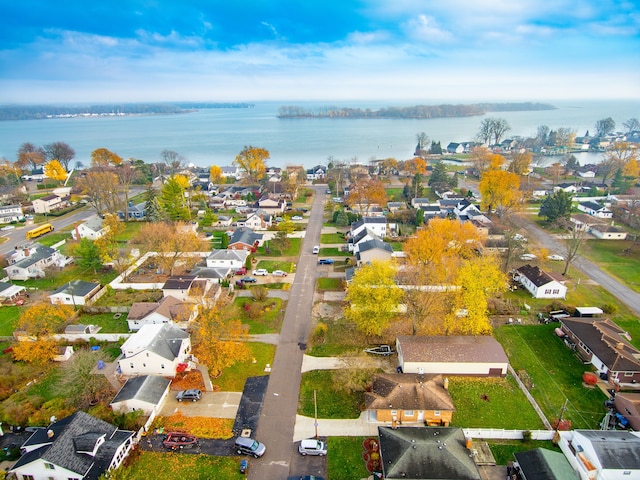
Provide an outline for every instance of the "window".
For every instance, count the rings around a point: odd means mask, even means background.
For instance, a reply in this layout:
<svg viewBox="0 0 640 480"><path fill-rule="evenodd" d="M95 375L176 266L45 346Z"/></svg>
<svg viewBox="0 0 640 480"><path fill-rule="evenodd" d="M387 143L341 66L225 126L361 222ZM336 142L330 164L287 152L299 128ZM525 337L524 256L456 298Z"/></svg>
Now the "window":
<svg viewBox="0 0 640 480"><path fill-rule="evenodd" d="M397 416L397 410L391 410L391 414L395 416L396 414Z"/></svg>
<svg viewBox="0 0 640 480"><path fill-rule="evenodd" d="M46 463L45 461L44 465L46 470L47 469L54 470L55 468L56 467L52 464L50 463Z"/></svg>
<svg viewBox="0 0 640 480"><path fill-rule="evenodd" d="M632 377L634 376L634 372L625 372L624 375L626 377Z"/></svg>
<svg viewBox="0 0 640 480"><path fill-rule="evenodd" d="M165 367L165 365L163 364L161 364L161 369L164 369Z"/></svg>
<svg viewBox="0 0 640 480"><path fill-rule="evenodd" d="M553 294L557 295L558 293L559 295L559 289L554 289L553 292Z"/></svg>
<svg viewBox="0 0 640 480"><path fill-rule="evenodd" d="M404 416L407 417L413 417L414 415L414 411L412 410L405 410L404 412Z"/></svg>
<svg viewBox="0 0 640 480"><path fill-rule="evenodd" d="M143 363L142 366L145 367L146 367L146 363Z"/></svg>
<svg viewBox="0 0 640 480"><path fill-rule="evenodd" d="M438 417L441 416L441 412L439 410L435 410L437 411L434 411L434 416Z"/></svg>
<svg viewBox="0 0 640 480"><path fill-rule="evenodd" d="M545 289L544 293L546 294L544 295L547 295L551 293L551 289Z"/></svg>
<svg viewBox="0 0 640 480"><path fill-rule="evenodd" d="M134 368L134 364L132 363L130 363L130 368L133 369Z"/></svg>
<svg viewBox="0 0 640 480"><path fill-rule="evenodd" d="M25 480L35 480L34 477L35 476L29 475L22 475L22 479Z"/></svg>

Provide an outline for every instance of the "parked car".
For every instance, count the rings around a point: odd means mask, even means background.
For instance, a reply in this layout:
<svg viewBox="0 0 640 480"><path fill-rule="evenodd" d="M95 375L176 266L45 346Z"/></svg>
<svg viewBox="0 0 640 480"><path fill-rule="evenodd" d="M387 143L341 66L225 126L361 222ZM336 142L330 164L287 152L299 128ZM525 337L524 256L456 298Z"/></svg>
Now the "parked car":
<svg viewBox="0 0 640 480"><path fill-rule="evenodd" d="M266 449L265 445L260 442L249 437L238 437L234 443L234 448L237 454L241 454L252 455L256 458L261 457L265 453Z"/></svg>
<svg viewBox="0 0 640 480"><path fill-rule="evenodd" d="M284 277L286 277L288 273L282 270L274 270L272 273L273 276Z"/></svg>
<svg viewBox="0 0 640 480"><path fill-rule="evenodd" d="M323 265L330 265L334 264L334 260L332 259L329 258L325 259L319 259L318 264Z"/></svg>
<svg viewBox="0 0 640 480"><path fill-rule="evenodd" d="M536 260L537 256L533 254L528 253L530 254L524 254L520 255L520 259L524 261Z"/></svg>
<svg viewBox="0 0 640 480"><path fill-rule="evenodd" d="M299 475L297 476L289 476L288 475L287 480L325 480L321 477L320 477L312 475L305 475L301 476Z"/></svg>
<svg viewBox="0 0 640 480"><path fill-rule="evenodd" d="M264 269L258 269L256 270L255 270L251 273L255 276L265 276L269 274L268 270Z"/></svg>
<svg viewBox="0 0 640 480"><path fill-rule="evenodd" d="M555 254L553 254L546 257L550 260L555 261L563 261L565 260L563 256Z"/></svg>
<svg viewBox="0 0 640 480"><path fill-rule="evenodd" d="M325 456L327 453L327 446L325 442L315 439L307 439L301 441L298 450L300 454L304 456L308 455Z"/></svg>
<svg viewBox="0 0 640 480"><path fill-rule="evenodd" d="M320 247L316 245L316 246L313 247L312 253L315 254L319 254Z"/></svg>
<svg viewBox="0 0 640 480"><path fill-rule="evenodd" d="M202 391L198 389L188 389L179 392L176 396L177 401L181 402L182 401L192 401L194 402L200 400L202 395Z"/></svg>
<svg viewBox="0 0 640 480"><path fill-rule="evenodd" d="M234 272L234 275L246 275L247 271L246 267L242 267Z"/></svg>
<svg viewBox="0 0 640 480"><path fill-rule="evenodd" d="M241 278L241 282L246 283L257 283L257 279L254 277L249 276Z"/></svg>
<svg viewBox="0 0 640 480"><path fill-rule="evenodd" d="M294 215L296 216L292 216L291 219L292 220L296 221L303 220L303 217L298 215Z"/></svg>
<svg viewBox="0 0 640 480"><path fill-rule="evenodd" d="M11 225L7 225L1 228L0 229L2 231L6 231L10 230L15 229L15 226Z"/></svg>

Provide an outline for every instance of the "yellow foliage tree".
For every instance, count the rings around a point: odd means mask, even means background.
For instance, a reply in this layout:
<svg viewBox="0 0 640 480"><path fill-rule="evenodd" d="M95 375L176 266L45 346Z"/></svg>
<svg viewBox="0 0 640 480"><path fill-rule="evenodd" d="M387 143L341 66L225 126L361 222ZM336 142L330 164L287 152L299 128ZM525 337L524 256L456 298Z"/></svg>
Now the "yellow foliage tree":
<svg viewBox="0 0 640 480"><path fill-rule="evenodd" d="M57 344L52 338L46 337L40 337L32 341L22 341L18 342L12 346L12 356L15 361L21 361L34 364L43 365L51 361L57 353L58 348Z"/></svg>
<svg viewBox="0 0 640 480"><path fill-rule="evenodd" d="M117 166L122 164L123 160L120 156L113 152L112 152L105 148L99 148L91 152L91 167L99 169L104 169L113 166Z"/></svg>
<svg viewBox="0 0 640 480"><path fill-rule="evenodd" d="M347 204L352 207L358 207L365 215L373 205L377 205L382 206L386 205L387 199L387 195L384 186L380 180L367 177L355 181L351 186L349 195L347 198Z"/></svg>
<svg viewBox="0 0 640 480"><path fill-rule="evenodd" d="M241 324L240 320L234 319L234 310L229 303L219 302L216 306L205 308L199 313L193 331L192 342L194 355L208 367L213 376L218 377L225 368L247 359L250 353L249 349L246 343L247 335L247 329Z"/></svg>
<svg viewBox="0 0 640 480"><path fill-rule="evenodd" d="M497 169L490 169L483 174L479 183L479 188L481 196L481 207L490 212L495 211L499 215L503 215L519 205L521 198L519 176L513 173Z"/></svg>
<svg viewBox="0 0 640 480"><path fill-rule="evenodd" d="M267 149L250 146L245 146L243 150L236 156L233 163L239 167L245 174L244 182L254 183L263 178L266 172L266 161L271 157Z"/></svg>
<svg viewBox="0 0 640 480"><path fill-rule="evenodd" d="M530 168L530 164L533 157L532 153L528 151L523 152L518 152L514 154L507 170L518 175L528 175Z"/></svg>
<svg viewBox="0 0 640 480"><path fill-rule="evenodd" d="M426 175L426 169L427 165L426 161L422 158L418 157L414 157L413 159L405 161L403 165L403 169L411 176L414 176L415 174Z"/></svg>
<svg viewBox="0 0 640 480"><path fill-rule="evenodd" d="M174 179L177 184L184 190L188 190L190 186L190 184L189 180L185 175L179 174L175 174L170 178Z"/></svg>
<svg viewBox="0 0 640 480"><path fill-rule="evenodd" d="M367 335L373 335L380 336L396 315L404 293L397 285L395 281L396 268L390 261L375 261L361 267L357 270L348 288L346 296L347 306L345 312L345 317L356 325L358 329Z"/></svg>
<svg viewBox="0 0 640 480"><path fill-rule="evenodd" d="M217 184L225 183L225 180L222 174L222 168L216 165L212 165L210 169L209 175L211 184L212 183Z"/></svg>
<svg viewBox="0 0 640 480"><path fill-rule="evenodd" d="M59 161L54 159L46 163L43 168L44 174L48 177L52 179L60 182L65 180L67 176L67 172Z"/></svg>
<svg viewBox="0 0 640 480"><path fill-rule="evenodd" d="M103 228L105 229L105 233L94 241L99 250L102 263L112 262L118 256L118 245L116 237L125 230L125 224L121 222L115 214L106 214L103 223Z"/></svg>

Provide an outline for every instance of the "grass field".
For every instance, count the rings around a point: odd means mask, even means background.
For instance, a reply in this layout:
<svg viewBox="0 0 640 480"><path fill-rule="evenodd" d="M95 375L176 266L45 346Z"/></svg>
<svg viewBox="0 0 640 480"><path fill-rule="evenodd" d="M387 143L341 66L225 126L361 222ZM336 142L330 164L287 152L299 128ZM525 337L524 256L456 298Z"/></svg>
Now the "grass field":
<svg viewBox="0 0 640 480"><path fill-rule="evenodd" d="M13 332L15 329L19 319L21 308L25 307L9 306L0 306L0 336L12 336Z"/></svg>
<svg viewBox="0 0 640 480"><path fill-rule="evenodd" d="M250 357L244 362L238 363L224 370L219 378L212 378L213 384L221 389L221 391L231 391L240 392L243 390L245 382L248 377L267 375L269 374L264 371L266 364L272 365L275 354L275 345L255 342L249 342L248 345L251 351Z"/></svg>
<svg viewBox="0 0 640 480"><path fill-rule="evenodd" d="M129 331L128 325L126 320L127 314L122 314L118 319L114 318L114 313L105 313L101 314L81 314L76 323L87 325L96 325L102 327L100 333L128 333Z"/></svg>
<svg viewBox="0 0 640 480"><path fill-rule="evenodd" d="M321 236L320 243L325 244L345 244L346 242L343 234L335 233L330 233L328 234L321 234Z"/></svg>
<svg viewBox="0 0 640 480"><path fill-rule="evenodd" d="M300 393L298 411L299 415L304 415L310 417L314 417L314 390L316 390L318 413L318 418L333 419L350 419L358 418L364 406L364 392L360 391L351 393L347 393L341 390L336 389L333 379L333 372L330 370L315 370L303 373L300 388Z"/></svg>
<svg viewBox="0 0 640 480"><path fill-rule="evenodd" d="M15 284L24 286L28 288L35 288L43 290L52 291L73 280L82 280L90 282L98 282L104 285L112 281L118 275L116 271L111 269L99 270L94 273L93 269L87 268L83 268L75 264L71 264L60 270L54 267L47 270L45 278L36 278L23 281L14 281Z"/></svg>
<svg viewBox="0 0 640 480"><path fill-rule="evenodd" d="M343 279L339 278L329 278L323 277L318 279L317 284L317 289L321 291L326 291L330 290L335 291L339 291L343 290Z"/></svg>
<svg viewBox="0 0 640 480"><path fill-rule="evenodd" d="M550 441L537 441L533 440L529 441L511 440L506 440L502 441L498 440L488 440L487 442L494 457L497 465L507 466L509 462L514 460L513 454L519 452L526 451L538 448L545 448L552 451L561 452L561 450Z"/></svg>
<svg viewBox="0 0 640 480"><path fill-rule="evenodd" d="M289 244L290 242L289 248L281 252L273 250L272 249L270 253L266 253L265 245L258 247L257 251L261 257L295 257L299 256L301 248L302 242L302 238L289 238Z"/></svg>
<svg viewBox="0 0 640 480"><path fill-rule="evenodd" d="M526 372L534 386L529 390L547 417L551 422L558 417L566 399L568 403L563 417L570 420L574 429L578 428L597 429L605 413L603 402L607 397L597 388L584 388L581 376L586 371L592 371L592 367L583 365L574 352L565 347L564 343L552 333L557 326L557 322L546 325L505 326L495 329L494 334L505 350L515 371L519 373Z"/></svg>
<svg viewBox="0 0 640 480"><path fill-rule="evenodd" d="M616 278L629 287L640 293L640 246L636 245L630 240L619 241L603 240L590 240L586 243L582 255L591 260L610 275Z"/></svg>
<svg viewBox="0 0 640 480"><path fill-rule="evenodd" d="M250 334L256 334L275 333L279 332L283 315L281 314L282 304L282 300L278 298L269 298L264 302L255 302L252 297L236 297L233 304L237 305L240 313L240 319L242 323L248 325ZM260 308L260 314L255 318L251 318L246 308Z"/></svg>
<svg viewBox="0 0 640 480"><path fill-rule="evenodd" d="M293 273L294 267L294 262L289 261L269 260L260 260L254 267L254 269L266 269L270 272L273 272L275 270L282 270L288 273Z"/></svg>
<svg viewBox="0 0 640 480"><path fill-rule="evenodd" d="M366 437L329 437L327 443L327 468L328 480L350 480L366 478L370 475L366 469L362 456L363 450L362 443Z"/></svg>

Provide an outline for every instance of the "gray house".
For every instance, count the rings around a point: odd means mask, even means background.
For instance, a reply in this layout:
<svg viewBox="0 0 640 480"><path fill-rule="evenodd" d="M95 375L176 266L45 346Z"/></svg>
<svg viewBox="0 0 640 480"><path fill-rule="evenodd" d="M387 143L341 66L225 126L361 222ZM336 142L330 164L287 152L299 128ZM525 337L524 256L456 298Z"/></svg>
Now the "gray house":
<svg viewBox="0 0 640 480"><path fill-rule="evenodd" d="M146 415L151 415L161 403L168 393L170 388L171 380L160 376L148 375L128 379L118 392L110 404L111 408L116 412L125 413L136 411L142 411Z"/></svg>

